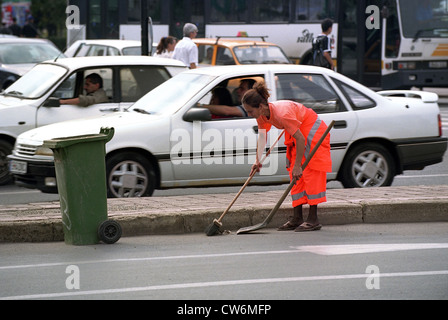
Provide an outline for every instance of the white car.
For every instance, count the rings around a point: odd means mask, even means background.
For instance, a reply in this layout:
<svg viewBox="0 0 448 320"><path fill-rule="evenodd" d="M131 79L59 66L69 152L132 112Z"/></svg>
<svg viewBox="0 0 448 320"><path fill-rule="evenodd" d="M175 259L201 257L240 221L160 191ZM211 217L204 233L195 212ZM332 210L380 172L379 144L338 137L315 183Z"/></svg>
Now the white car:
<svg viewBox="0 0 448 320"><path fill-rule="evenodd" d="M441 136L441 125L437 94L424 92L392 91L376 93L344 76L323 68L297 65L254 65L202 68L185 72L167 81L147 94L126 111L93 118L55 124L25 132L18 137L11 161L11 168L21 168L14 172L17 182L43 190L47 188L42 182L55 176L51 150L42 147L44 141L56 138L99 133L102 127L114 127L115 135L106 145L106 159L108 195L112 197L150 196L155 189L186 187L240 185L246 181L255 158L258 126L255 119L242 117L211 119L210 111L200 105L210 103L211 91L217 87L226 87L231 93L238 87L241 80L249 78L258 81L265 81L271 92L271 101L285 99L294 100L314 109L327 124L334 119L336 123L331 133L332 172L328 174L328 180L340 180L345 187L364 187L387 186L391 184L395 176L409 169L422 169L426 166L441 162L447 147L448 139ZM290 182L285 166L285 146L281 141L271 154L261 173L252 180L252 184L277 184ZM281 132L273 129L269 135L271 144Z"/></svg>
<svg viewBox="0 0 448 320"><path fill-rule="evenodd" d="M41 39L21 38L13 36L0 37L0 90L6 89L8 87L38 63L59 57L62 58L66 56L50 41L46 39Z"/></svg>
<svg viewBox="0 0 448 320"><path fill-rule="evenodd" d="M13 180L8 170L8 163L6 157L11 153L16 139L19 134L31 129L52 123L90 116L95 116L121 110L128 107L152 89L177 74L186 70L185 66L180 62L174 60L140 56L131 58L122 56L115 57L92 57L57 59L38 64L12 85L0 94L0 184L5 184ZM108 102L85 107L74 105L59 105L59 99L76 97L83 92L84 78L90 73L98 73L103 79L103 88L109 98Z"/></svg>
<svg viewBox="0 0 448 320"><path fill-rule="evenodd" d="M96 39L94 40L77 40L63 53L68 57L100 56L117 56L121 55L132 56L141 56L141 41L135 40L127 40L105 39ZM153 43L151 52L154 53L157 47L157 43Z"/></svg>

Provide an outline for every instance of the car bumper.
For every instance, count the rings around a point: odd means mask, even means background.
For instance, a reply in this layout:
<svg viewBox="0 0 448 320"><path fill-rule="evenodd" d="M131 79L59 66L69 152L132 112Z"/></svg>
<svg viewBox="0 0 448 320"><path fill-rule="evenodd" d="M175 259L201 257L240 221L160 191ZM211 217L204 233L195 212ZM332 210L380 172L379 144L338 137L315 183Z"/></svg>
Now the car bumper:
<svg viewBox="0 0 448 320"><path fill-rule="evenodd" d="M13 173L16 185L27 188L32 189L37 189L45 193L59 193L56 184L56 176L54 162L44 161L31 161L20 158L13 156L8 156L9 161L19 161L27 163L26 173L21 174Z"/></svg>
<svg viewBox="0 0 448 320"><path fill-rule="evenodd" d="M425 167L434 164L439 163L443 161L443 157L447 149L448 143L448 138L444 137L440 137L436 138L427 138L411 140L400 140L394 141L398 154L402 168L402 170L421 170Z"/></svg>

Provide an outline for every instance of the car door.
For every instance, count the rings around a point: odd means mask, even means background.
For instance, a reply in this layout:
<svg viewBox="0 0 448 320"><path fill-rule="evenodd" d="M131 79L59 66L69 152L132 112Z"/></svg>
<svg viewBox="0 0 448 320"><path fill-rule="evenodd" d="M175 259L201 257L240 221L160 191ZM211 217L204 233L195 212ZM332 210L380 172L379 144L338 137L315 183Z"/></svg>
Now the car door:
<svg viewBox="0 0 448 320"><path fill-rule="evenodd" d="M246 117L221 117L209 121L183 122L173 130L171 137L171 157L175 179L183 184L189 181L200 180L205 181L209 184L234 184L246 181L250 173L250 168L255 161L258 133L257 123L255 119ZM269 182L278 181L280 177L285 178L286 172L285 168L284 155L278 156L278 148L276 148L265 162L261 174L255 176L252 182ZM244 77L234 78L224 81L214 88L224 85L232 94L243 78L249 78L263 79L259 76L249 75ZM211 103L211 90L198 100L199 105ZM270 146L272 142L276 140L281 131L273 129L267 144Z"/></svg>
<svg viewBox="0 0 448 320"><path fill-rule="evenodd" d="M83 107L76 105L65 105L55 106L52 104L45 103L39 107L37 114L37 126L41 126L53 123L80 118L95 116L116 111L117 111L120 103L113 102L115 93L114 90L114 69L111 67L107 67L103 68L98 68L81 70L73 73L61 83L57 89L52 94L50 98L54 100L75 98L84 93L84 80L87 75L94 73L99 74L103 80L103 87L110 101L93 105L87 107Z"/></svg>
<svg viewBox="0 0 448 320"><path fill-rule="evenodd" d="M292 100L300 103L314 110L325 123L329 124L334 119L335 125L331 132L331 153L333 165L333 172L329 174L329 178L333 179L335 178L358 124L356 113L351 110L347 105L347 101L337 88L332 85L324 75L311 73L275 73L275 92L277 100Z"/></svg>

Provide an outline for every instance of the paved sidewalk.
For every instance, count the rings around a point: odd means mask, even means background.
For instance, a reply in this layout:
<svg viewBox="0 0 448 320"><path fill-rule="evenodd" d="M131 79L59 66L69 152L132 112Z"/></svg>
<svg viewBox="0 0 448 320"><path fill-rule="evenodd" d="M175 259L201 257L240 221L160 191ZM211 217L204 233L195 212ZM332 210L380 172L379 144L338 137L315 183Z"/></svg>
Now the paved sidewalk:
<svg viewBox="0 0 448 320"><path fill-rule="evenodd" d="M327 203L319 205L319 216L322 226L339 224L448 221L448 185L441 186L422 186L357 189L328 189L327 194ZM108 214L110 218L119 221L123 230L123 237L149 235L193 233L202 232L212 223L214 219L218 219L236 195L234 194L199 195L121 199L108 199ZM55 202L35 203L20 205L0 205L0 242L30 242L63 241L62 221L59 201ZM247 192L242 194L222 221L224 230L235 232L241 227L245 227L262 222L282 195L283 191L268 191L270 192L251 193ZM284 223L292 213L291 200L289 195L268 227L276 227Z"/></svg>

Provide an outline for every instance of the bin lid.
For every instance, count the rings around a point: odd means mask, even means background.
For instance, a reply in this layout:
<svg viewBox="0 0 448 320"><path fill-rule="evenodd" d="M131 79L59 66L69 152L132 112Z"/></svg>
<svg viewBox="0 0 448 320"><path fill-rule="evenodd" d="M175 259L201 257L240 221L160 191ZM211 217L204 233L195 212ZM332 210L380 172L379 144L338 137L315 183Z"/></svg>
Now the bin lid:
<svg viewBox="0 0 448 320"><path fill-rule="evenodd" d="M75 144L89 142L93 142L98 141L105 140L105 143L109 142L113 138L114 134L114 128L101 128L99 134L92 134L76 136L56 138L49 140L45 140L43 144L44 147L52 149L58 149L68 147Z"/></svg>

